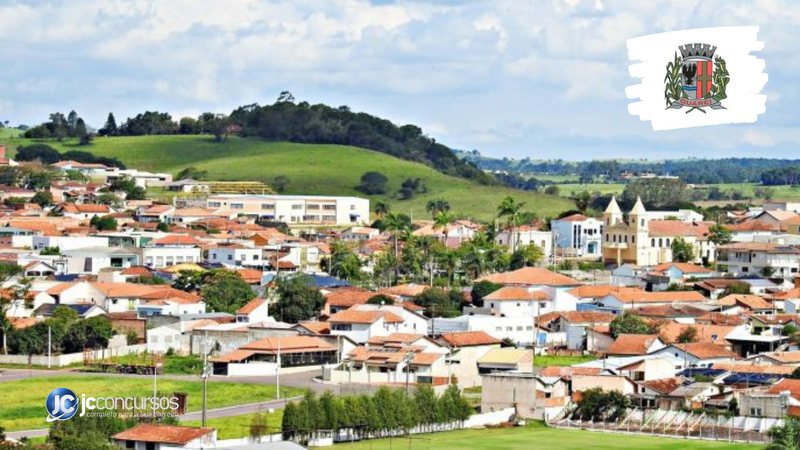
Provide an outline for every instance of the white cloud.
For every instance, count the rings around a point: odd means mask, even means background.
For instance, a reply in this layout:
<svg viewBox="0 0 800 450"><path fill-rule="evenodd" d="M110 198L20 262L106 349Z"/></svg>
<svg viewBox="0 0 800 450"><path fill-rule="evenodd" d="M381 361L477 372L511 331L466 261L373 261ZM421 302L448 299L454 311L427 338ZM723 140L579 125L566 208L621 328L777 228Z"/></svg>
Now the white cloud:
<svg viewBox="0 0 800 450"><path fill-rule="evenodd" d="M37 3L12 2L0 4L0 47L5 63L0 78L3 95L0 119L31 123L43 120L50 111L75 108L94 125L101 125L110 110L120 119L149 108L174 112L211 111L226 112L243 103L271 103L280 90L289 89L301 100L339 104L409 122L436 125L424 130L441 141L457 147L522 156L581 158L591 156L658 155L668 151L696 154L704 147L685 144L706 137L697 133L657 136L627 115L624 88L636 81L628 77L625 41L634 36L675 28L760 23L769 80L767 93L782 101L768 104L768 112L747 132L726 133L712 140L724 150L765 141L761 136L782 136L764 151L791 152L780 145L798 141L798 120L792 106L800 100L795 84L800 62L794 43L794 30L800 27L800 6L788 0L768 0L734 3L724 0L686 0L678 3L583 0L522 2L515 0L484 2L436 2L432 0L375 4L366 0L312 1L116 0L75 0L68 2L45 1Z"/></svg>

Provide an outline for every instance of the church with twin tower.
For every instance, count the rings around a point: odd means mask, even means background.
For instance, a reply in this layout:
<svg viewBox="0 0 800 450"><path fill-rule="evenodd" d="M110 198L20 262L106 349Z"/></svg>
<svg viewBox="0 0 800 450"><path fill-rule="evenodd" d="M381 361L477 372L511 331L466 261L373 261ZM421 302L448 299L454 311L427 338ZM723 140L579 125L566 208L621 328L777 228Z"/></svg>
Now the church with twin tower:
<svg viewBox="0 0 800 450"><path fill-rule="evenodd" d="M640 197L625 217L615 197L612 197L603 215L602 257L605 263L618 265L627 264L646 267L672 261L671 245L677 239L682 239L693 246L695 255L694 263L704 263L713 262L715 253L713 243L708 240L709 227L714 223L701 220L702 216L687 210L671 211L647 211Z"/></svg>

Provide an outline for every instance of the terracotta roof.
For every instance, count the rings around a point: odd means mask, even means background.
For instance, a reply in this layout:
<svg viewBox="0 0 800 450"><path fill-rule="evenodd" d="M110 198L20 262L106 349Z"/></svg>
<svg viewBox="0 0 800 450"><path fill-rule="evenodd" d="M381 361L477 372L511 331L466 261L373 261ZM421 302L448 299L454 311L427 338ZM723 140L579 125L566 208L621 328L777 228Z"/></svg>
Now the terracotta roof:
<svg viewBox="0 0 800 450"><path fill-rule="evenodd" d="M751 310L762 309L771 309L773 305L760 296L749 294L732 294L716 300L719 305L729 306L742 305Z"/></svg>
<svg viewBox="0 0 800 450"><path fill-rule="evenodd" d="M486 301L534 301L549 300L550 296L545 292L541 290L528 290L527 288L515 286L505 286L485 296L483 300Z"/></svg>
<svg viewBox="0 0 800 450"><path fill-rule="evenodd" d="M315 334L330 334L330 323L325 321L308 321L304 322L299 322L298 325L303 327Z"/></svg>
<svg viewBox="0 0 800 450"><path fill-rule="evenodd" d="M673 267L685 274L706 273L712 273L712 270L701 266L689 263L681 263L671 262L669 263L663 263L658 265L653 268L653 272L664 272L668 270Z"/></svg>
<svg viewBox="0 0 800 450"><path fill-rule="evenodd" d="M572 222L573 221L583 221L588 220L586 216L582 214L577 213L556 220Z"/></svg>
<svg viewBox="0 0 800 450"><path fill-rule="evenodd" d="M9 322L14 329L23 329L34 325L44 319L40 319L35 317L8 317Z"/></svg>
<svg viewBox="0 0 800 450"><path fill-rule="evenodd" d="M796 254L800 253L800 247L768 242L737 242L723 245L716 248L719 250L735 250L761 252L765 252L775 254Z"/></svg>
<svg viewBox="0 0 800 450"><path fill-rule="evenodd" d="M545 325L551 323L557 319L562 318L566 321L572 324L609 324L616 316L612 313L597 311L553 311L538 316L536 322L540 325Z"/></svg>
<svg viewBox="0 0 800 450"><path fill-rule="evenodd" d="M772 394L779 394L787 390L794 399L800 400L800 379L794 379L786 378L773 385L768 389L767 393Z"/></svg>
<svg viewBox="0 0 800 450"><path fill-rule="evenodd" d="M410 283L412 284L403 284L391 287L380 289L377 293L400 296L405 297L413 297L420 294L426 290L429 287L425 285Z"/></svg>
<svg viewBox="0 0 800 450"><path fill-rule="evenodd" d="M426 337L425 335L410 333L393 333L387 336L375 336L368 339L368 344L373 345L391 346L393 344L410 344L422 338Z"/></svg>
<svg viewBox="0 0 800 450"><path fill-rule="evenodd" d="M767 374L782 375L786 376L791 375L796 368L792 366L777 365L771 364L732 363L713 363L711 367L714 369L722 370L739 373L748 373Z"/></svg>
<svg viewBox="0 0 800 450"><path fill-rule="evenodd" d="M533 267L525 267L512 271L493 274L479 278L477 281L488 281L500 284L509 285L534 285L563 286L580 285L581 283L571 278L543 268Z"/></svg>
<svg viewBox="0 0 800 450"><path fill-rule="evenodd" d="M775 360L785 364L800 364L800 351L778 351L774 352L770 352L762 353L761 355Z"/></svg>
<svg viewBox="0 0 800 450"><path fill-rule="evenodd" d="M227 353L215 357L209 358L212 362L239 362L244 360L257 353L256 351L252 350L246 350L236 349Z"/></svg>
<svg viewBox="0 0 800 450"><path fill-rule="evenodd" d="M638 307L631 309L630 312L641 317L662 318L689 317L698 317L707 313L708 311L688 305L674 305L670 304L668 305L654 305Z"/></svg>
<svg viewBox="0 0 800 450"><path fill-rule="evenodd" d="M379 293L358 288L344 287L346 288L340 288L333 291L325 297L325 301L329 306L348 307L360 304L365 304L368 299L378 294Z"/></svg>
<svg viewBox="0 0 800 450"><path fill-rule="evenodd" d="M775 293L772 296L772 298L779 299L791 299L800 298L800 288L792 288L792 289Z"/></svg>
<svg viewBox="0 0 800 450"><path fill-rule="evenodd" d="M246 283L251 284L261 284L263 277L263 272L260 270L248 268L238 268L233 270L238 273Z"/></svg>
<svg viewBox="0 0 800 450"><path fill-rule="evenodd" d="M113 439L170 444L183 445L208 434L214 432L213 428L192 427L168 425L147 424L143 423L116 434L112 436Z"/></svg>
<svg viewBox="0 0 800 450"><path fill-rule="evenodd" d="M63 210L70 213L84 213L103 214L111 212L107 205L97 204L63 204Z"/></svg>
<svg viewBox="0 0 800 450"><path fill-rule="evenodd" d="M446 345L450 347L465 347L472 346L493 345L498 344L502 341L491 336L483 331L468 331L464 332L443 333L439 340Z"/></svg>
<svg viewBox="0 0 800 450"><path fill-rule="evenodd" d="M719 325L732 326L741 325L745 320L738 315L731 315L718 312L710 312L695 318L696 323L701 324Z"/></svg>
<svg viewBox="0 0 800 450"><path fill-rule="evenodd" d="M672 321L662 324L659 328L659 337L666 343L674 343L678 341L678 337L685 328L690 327L696 329L698 342L726 344L725 337L735 330L736 326L693 324L685 324Z"/></svg>
<svg viewBox="0 0 800 450"><path fill-rule="evenodd" d="M687 353L700 359L706 359L723 357L724 358L732 358L737 359L740 357L735 353L722 346L706 342L694 342L685 344L675 343L671 345Z"/></svg>
<svg viewBox="0 0 800 450"><path fill-rule="evenodd" d="M661 236L668 237L677 237L694 236L701 240L709 234L709 227L715 222L705 222L689 223L677 220L653 220L648 223L649 235L657 237Z"/></svg>
<svg viewBox="0 0 800 450"><path fill-rule="evenodd" d="M371 324L383 318L386 323L400 323L404 321L400 316L388 311L370 310L366 311L351 309L340 311L328 318L328 321L332 323L350 323Z"/></svg>
<svg viewBox="0 0 800 450"><path fill-rule="evenodd" d="M180 235L176 234L174 235L168 235L162 238L156 240L151 243L154 245L177 245L196 246L201 245L201 242L191 236L185 235Z"/></svg>
<svg viewBox="0 0 800 450"><path fill-rule="evenodd" d="M540 376L549 377L558 377L566 379L570 379L574 375L597 375L602 372L602 368L598 367L581 367L559 366L551 366L540 369L539 373Z"/></svg>
<svg viewBox="0 0 800 450"><path fill-rule="evenodd" d="M736 224L725 225L725 228L733 232L762 231L781 231L782 226L778 223L769 223L759 220L754 220L750 219Z"/></svg>
<svg viewBox="0 0 800 450"><path fill-rule="evenodd" d="M703 302L707 300L702 294L696 291L670 291L658 292L636 291L625 291L621 292L616 292L609 294L617 299L624 304L662 303L673 302L689 303L692 302Z"/></svg>
<svg viewBox="0 0 800 450"><path fill-rule="evenodd" d="M658 339L658 335L640 334L620 334L610 346L606 349L605 353L612 355L643 355L647 354L651 345Z"/></svg>
<svg viewBox="0 0 800 450"><path fill-rule="evenodd" d="M269 337L254 341L240 347L239 350L247 350L263 352L276 352L280 349L281 352L292 352L290 353L317 351L335 350L334 347L318 337L303 335L295 336Z"/></svg>
<svg viewBox="0 0 800 450"><path fill-rule="evenodd" d="M639 384L662 394L668 394L676 389L681 386L684 380L683 378L675 377L671 378L665 378L639 382Z"/></svg>
<svg viewBox="0 0 800 450"><path fill-rule="evenodd" d="M776 325L783 325L793 321L799 323L800 323L800 317L796 314L770 314L768 315L761 314L757 315L752 315L750 319L758 321L765 324Z"/></svg>
<svg viewBox="0 0 800 450"><path fill-rule="evenodd" d="M642 290L638 288L618 286L606 284L601 284L599 285L587 285L579 286L568 291L567 292L572 295L579 298L600 298L615 292L623 292L628 291L637 292L641 292Z"/></svg>
<svg viewBox="0 0 800 450"><path fill-rule="evenodd" d="M262 298L254 298L235 312L238 314L244 315L249 314L255 310L259 307L266 303L266 300Z"/></svg>
<svg viewBox="0 0 800 450"><path fill-rule="evenodd" d="M148 276L153 273L147 268L142 266L133 266L135 267L124 268L120 273L121 275L132 276Z"/></svg>

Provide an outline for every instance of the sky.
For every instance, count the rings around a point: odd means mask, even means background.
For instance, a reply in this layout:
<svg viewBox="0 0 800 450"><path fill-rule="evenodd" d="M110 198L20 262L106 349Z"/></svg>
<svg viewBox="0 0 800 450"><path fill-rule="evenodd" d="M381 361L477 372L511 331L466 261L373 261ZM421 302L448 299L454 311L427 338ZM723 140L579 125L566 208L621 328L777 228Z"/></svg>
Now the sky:
<svg viewBox="0 0 800 450"><path fill-rule="evenodd" d="M298 101L342 105L389 119L398 124L413 123L445 145L497 157L571 160L706 157L796 157L795 145L800 139L800 119L798 115L800 59L796 30L800 28L800 2L788 0L700 0L662 1L550 0L430 1L306 0L171 0L23 1L0 0L0 120L31 125L45 120L50 112L76 110L92 127L101 127L111 110L119 122L144 110L168 111L176 118L208 111L228 113L240 104L272 104L280 91L289 90ZM729 25L758 25L765 49L757 55L767 62L767 112L755 123L657 132L628 112L624 88L639 82L629 76L626 39L647 34L681 29Z"/></svg>

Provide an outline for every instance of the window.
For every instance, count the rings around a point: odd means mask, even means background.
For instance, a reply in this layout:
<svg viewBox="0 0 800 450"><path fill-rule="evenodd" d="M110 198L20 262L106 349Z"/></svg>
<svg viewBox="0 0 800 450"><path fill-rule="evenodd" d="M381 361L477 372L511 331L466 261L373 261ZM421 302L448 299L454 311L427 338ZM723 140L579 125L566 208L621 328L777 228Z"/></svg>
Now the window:
<svg viewBox="0 0 800 450"><path fill-rule="evenodd" d="M335 222L336 220L336 216L330 215L323 215L322 217L322 221L326 221Z"/></svg>
<svg viewBox="0 0 800 450"><path fill-rule="evenodd" d="M262 203L261 205L261 209L266 210L274 210L275 206L274 204Z"/></svg>
<svg viewBox="0 0 800 450"><path fill-rule="evenodd" d="M506 329L506 331L513 331L513 327L511 326L507 326Z"/></svg>
<svg viewBox="0 0 800 450"><path fill-rule="evenodd" d="M757 407L751 407L750 410L750 414L748 415L758 417L762 416L762 409Z"/></svg>
<svg viewBox="0 0 800 450"><path fill-rule="evenodd" d="M545 302L539 302L539 308L545 308L547 307L547 303Z"/></svg>
<svg viewBox="0 0 800 450"><path fill-rule="evenodd" d="M299 210L303 209L303 205L301 204L292 204L291 207L292 210Z"/></svg>
<svg viewBox="0 0 800 450"><path fill-rule="evenodd" d="M517 331L523 331L523 326L517 326Z"/></svg>
<svg viewBox="0 0 800 450"><path fill-rule="evenodd" d="M326 204L324 205L323 206L323 210L331 211L336 209L336 205L334 204Z"/></svg>
<svg viewBox="0 0 800 450"><path fill-rule="evenodd" d="M308 206L307 204L307 209L310 210L318 210L320 209L320 205L316 204L309 204Z"/></svg>
<svg viewBox="0 0 800 450"><path fill-rule="evenodd" d="M228 260L232 260L233 259L233 255L232 254L228 254L227 257Z"/></svg>
<svg viewBox="0 0 800 450"><path fill-rule="evenodd" d="M257 260L259 259L259 255L257 254L253 254L252 257L253 260Z"/></svg>
<svg viewBox="0 0 800 450"><path fill-rule="evenodd" d="M521 305L518 301L516 304L517 307L520 307Z"/></svg>
<svg viewBox="0 0 800 450"><path fill-rule="evenodd" d="M230 205L231 209L244 209L244 204L242 203L231 203Z"/></svg>

